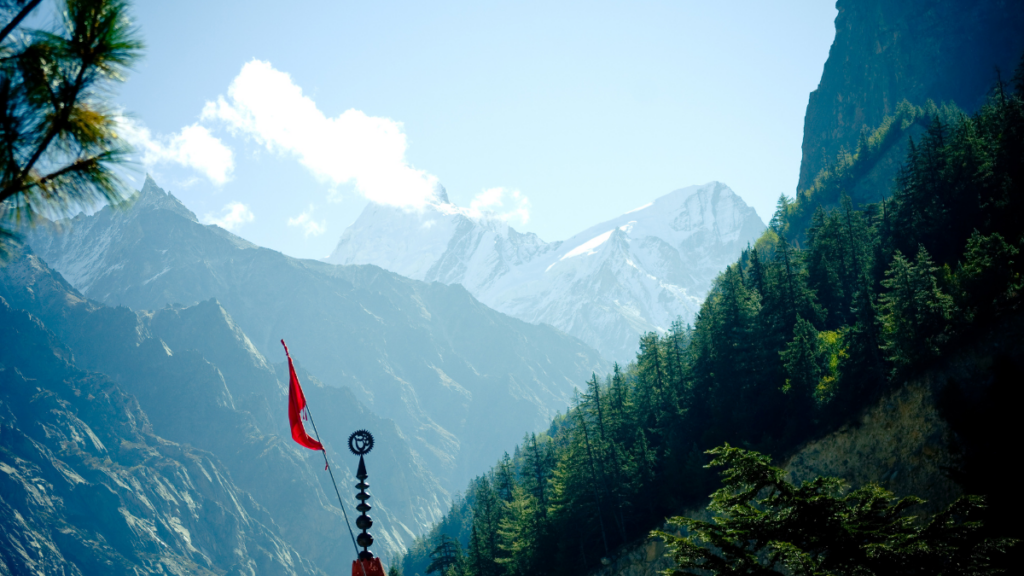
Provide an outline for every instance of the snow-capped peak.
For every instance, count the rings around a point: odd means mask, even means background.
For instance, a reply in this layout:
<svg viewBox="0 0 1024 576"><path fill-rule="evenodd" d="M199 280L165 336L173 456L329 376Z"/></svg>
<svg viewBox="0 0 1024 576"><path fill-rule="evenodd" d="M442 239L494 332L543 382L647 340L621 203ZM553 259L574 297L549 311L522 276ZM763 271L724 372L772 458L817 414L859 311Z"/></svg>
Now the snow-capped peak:
<svg viewBox="0 0 1024 576"><path fill-rule="evenodd" d="M328 262L339 264L373 264L415 279L461 284L482 302L500 311L527 321L549 323L585 341L613 360L628 361L636 349L637 336L647 330L664 330L678 317L690 322L716 275L765 229L753 209L723 183L714 182L673 191L653 202L596 225L562 242L545 242L533 234L520 234L498 215L453 205L439 185L438 200L417 211L371 204L343 234Z"/></svg>

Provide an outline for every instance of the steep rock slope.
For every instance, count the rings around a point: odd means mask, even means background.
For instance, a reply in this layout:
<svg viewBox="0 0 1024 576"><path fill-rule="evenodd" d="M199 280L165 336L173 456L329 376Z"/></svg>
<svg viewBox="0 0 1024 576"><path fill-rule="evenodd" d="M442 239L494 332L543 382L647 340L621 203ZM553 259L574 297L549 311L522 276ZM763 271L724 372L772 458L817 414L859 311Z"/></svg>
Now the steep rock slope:
<svg viewBox="0 0 1024 576"><path fill-rule="evenodd" d="M284 358L278 340L285 337L295 357L329 386L348 386L375 414L394 420L428 467L447 487L459 486L521 437L523 430L538 429L569 402L574 387L607 367L595 350L551 327L532 325L500 314L479 303L461 287L413 281L375 267L341 266L295 259L251 244L215 226L203 226L181 203L148 180L132 207L123 211L106 210L65 223L63 233L41 230L29 239L33 249L82 293L109 305L125 305L138 310L156 310L175 303L190 304L215 298L265 358Z"/></svg>
<svg viewBox="0 0 1024 576"><path fill-rule="evenodd" d="M497 310L532 323L547 323L583 340L614 361L627 362L635 355L638 336L647 331L665 331L677 317L691 322L714 277L763 231L764 225L752 208L724 184L714 182L677 190L631 212L592 227L562 242L546 243L533 234L520 234L501 219L452 206L441 188L435 202L419 212L371 204L343 234L328 262L343 264L374 264L411 278L465 286L477 299Z"/></svg>
<svg viewBox="0 0 1024 576"><path fill-rule="evenodd" d="M839 0L837 4L836 33L818 88L810 94L804 125L803 151L798 190L806 190L826 164L834 161L841 148L851 152L855 151L862 128L874 129L905 99L918 106L931 99L937 102L951 101L968 112L976 111L996 81L995 67L1000 67L1004 81L1009 80L1024 51L1024 3L1010 0L913 0L897 2L882 0ZM896 146L881 164L875 193L885 193L906 151L905 146Z"/></svg>
<svg viewBox="0 0 1024 576"><path fill-rule="evenodd" d="M0 295L47 322L73 353L78 364L110 376L136 398L159 436L210 451L225 465L239 486L251 494L270 514L285 540L295 543L300 552L327 572L344 568L355 554L342 540L347 530L319 455L292 444L284 415L286 374L269 365L216 302L208 301L185 309L165 309L153 314L137 314L125 308L109 309L84 299L36 257L29 255L0 269ZM379 552L393 556L410 544L416 531L436 519L448 497L392 423L368 413L347 389L327 389L303 372L308 397L335 417L320 426L335 458L335 473L343 483L354 477L353 458L345 458L344 440L352 430L364 426L376 432L380 446L370 459L376 473L395 480L378 484L374 491Z"/></svg>
<svg viewBox="0 0 1024 576"><path fill-rule="evenodd" d="M13 308L0 296L0 573L62 575L108 574L239 575L273 574L278 575L323 574L284 540L267 511L234 484L224 466L209 453L157 437L135 399L107 377L77 368L72 353L36 316Z"/></svg>

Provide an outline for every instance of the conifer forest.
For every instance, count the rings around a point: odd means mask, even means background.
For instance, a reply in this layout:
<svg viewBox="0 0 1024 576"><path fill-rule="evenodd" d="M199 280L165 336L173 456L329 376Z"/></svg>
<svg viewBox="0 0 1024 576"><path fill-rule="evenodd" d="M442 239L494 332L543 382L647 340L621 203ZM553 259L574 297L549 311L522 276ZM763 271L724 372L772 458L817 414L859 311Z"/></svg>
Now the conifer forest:
<svg viewBox="0 0 1024 576"><path fill-rule="evenodd" d="M837 428L913 375L941 369L961 350L982 346L1010 354L1019 344L1022 324L1021 289L1024 284L1024 223L1020 183L1024 181L1024 62L1010 84L998 84L982 110L970 116L953 107L904 102L874 130L864 130L855 150L841 154L793 199L782 196L767 231L718 276L693 325L674 324L668 334L648 333L641 337L635 361L588 380L568 411L554 420L546 433L529 434L486 473L475 478L441 523L408 554L403 569L421 573L441 536L463 542L451 575L584 574L670 516L699 507L711 493L750 498L771 485L764 470L734 469L723 489L709 454L719 454L718 465L732 464L740 447L757 462L783 459L803 443ZM1024 375L997 354L995 379L986 399L969 401L953 381L946 390L945 408L954 424L971 428L964 468L957 471L971 495L971 514L949 512L948 523L983 522L982 532L992 539L983 568L960 566L946 557L930 566L908 549L896 549L870 563L829 566L751 556L746 564L689 564L713 574L829 574L983 573L1020 564L1009 560L1007 540L1024 536L1017 521L1023 511L1015 490L1001 478L1010 453L1001 442L1016 435L1009 405ZM847 194L885 148L916 124L924 131L911 140L893 187L877 202L857 202ZM796 553L822 553L787 535L762 538L787 542ZM822 494L842 492L840 478L814 488ZM738 546L762 536L735 528ZM735 512L715 496L717 513ZM903 501L889 516L905 513L911 503ZM870 497L883 504L894 498L891 493ZM803 531L820 525L808 515ZM726 549L721 540L710 539L713 547Z"/></svg>

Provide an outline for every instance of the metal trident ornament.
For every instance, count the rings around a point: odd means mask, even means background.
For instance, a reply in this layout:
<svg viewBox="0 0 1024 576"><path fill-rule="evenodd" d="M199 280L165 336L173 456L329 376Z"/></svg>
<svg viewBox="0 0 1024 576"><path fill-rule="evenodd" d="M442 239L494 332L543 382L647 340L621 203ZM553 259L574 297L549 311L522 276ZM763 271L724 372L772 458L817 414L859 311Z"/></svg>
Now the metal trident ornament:
<svg viewBox="0 0 1024 576"><path fill-rule="evenodd" d="M352 453L360 457L356 476L359 481L355 486L359 491L355 497L360 501L356 508L360 513L355 522L357 527L363 531L356 538L359 546L364 549L359 554L359 560L368 560L373 559L373 554L366 549L373 544L373 537L367 531L373 524L372 520L367 514L372 508L367 502L372 496L366 492L370 485L365 481L368 477L363 456L372 450L374 442L372 434L366 430L357 430L348 438L348 445Z"/></svg>

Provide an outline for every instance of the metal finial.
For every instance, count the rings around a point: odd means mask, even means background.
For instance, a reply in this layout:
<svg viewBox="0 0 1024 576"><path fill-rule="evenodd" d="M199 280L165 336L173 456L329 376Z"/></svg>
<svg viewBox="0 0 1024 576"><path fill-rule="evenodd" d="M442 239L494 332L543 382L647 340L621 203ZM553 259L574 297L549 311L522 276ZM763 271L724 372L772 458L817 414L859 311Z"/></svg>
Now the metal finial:
<svg viewBox="0 0 1024 576"><path fill-rule="evenodd" d="M373 449L374 441L372 434L368 431L364 429L360 429L350 435L348 441L348 445L353 454L361 456L368 453Z"/></svg>
<svg viewBox="0 0 1024 576"><path fill-rule="evenodd" d="M372 508L367 502L372 496L366 491L370 485L365 481L368 476L363 456L373 449L373 436L367 430L358 430L349 437L348 444L351 451L360 457L356 476L359 481L355 486L359 491L356 496L360 503L355 507L360 513L355 522L357 527L363 531L356 538L357 544L364 549L359 554L359 560L369 560L373 558L373 554L366 549L373 544L373 536L366 531L373 525L372 519L367 514Z"/></svg>

